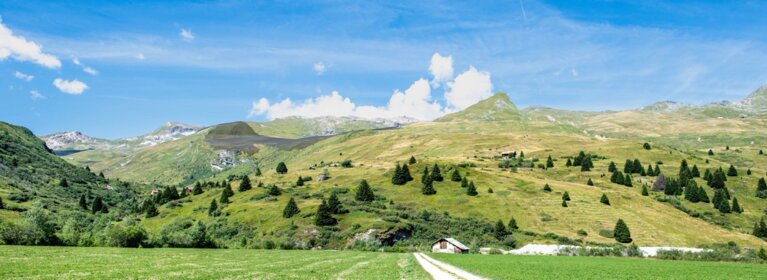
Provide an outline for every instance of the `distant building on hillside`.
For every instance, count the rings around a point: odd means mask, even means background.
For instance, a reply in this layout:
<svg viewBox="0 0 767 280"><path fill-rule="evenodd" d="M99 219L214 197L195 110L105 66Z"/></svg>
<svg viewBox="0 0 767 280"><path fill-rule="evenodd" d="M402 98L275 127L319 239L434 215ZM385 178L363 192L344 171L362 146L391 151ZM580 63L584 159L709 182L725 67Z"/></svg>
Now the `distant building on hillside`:
<svg viewBox="0 0 767 280"><path fill-rule="evenodd" d="M159 194L159 190L157 189L153 189L150 191L150 195L155 195Z"/></svg>
<svg viewBox="0 0 767 280"><path fill-rule="evenodd" d="M434 242L432 246L432 253L441 253L462 254L469 253L469 248L463 244L456 240L452 238L442 238Z"/></svg>
<svg viewBox="0 0 767 280"><path fill-rule="evenodd" d="M506 151L501 153L501 157L503 157L505 159L516 158L517 154L517 152L515 151Z"/></svg>

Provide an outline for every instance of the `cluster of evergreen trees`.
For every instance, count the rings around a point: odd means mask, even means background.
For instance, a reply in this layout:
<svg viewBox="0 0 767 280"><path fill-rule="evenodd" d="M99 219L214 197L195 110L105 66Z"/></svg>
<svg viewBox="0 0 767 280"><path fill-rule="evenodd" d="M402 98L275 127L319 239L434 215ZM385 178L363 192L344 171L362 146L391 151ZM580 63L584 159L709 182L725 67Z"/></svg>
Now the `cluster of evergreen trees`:
<svg viewBox="0 0 767 280"><path fill-rule="evenodd" d="M767 224L765 224L765 221L763 217L760 222L755 222L753 232L752 234L757 237L765 239L767 238Z"/></svg>
<svg viewBox="0 0 767 280"><path fill-rule="evenodd" d="M407 164L403 164L401 167L397 162L392 178L392 184L397 185L403 185L410 181L414 180L415 179L411 176L409 168Z"/></svg>
<svg viewBox="0 0 767 280"><path fill-rule="evenodd" d="M615 170L612 175L610 179L611 182L616 184L623 185L628 187L632 187L633 185L633 180L630 174L626 174L624 175L622 171Z"/></svg>
<svg viewBox="0 0 767 280"><path fill-rule="evenodd" d="M566 165L567 167L574 166L579 166L581 167L581 171L585 172L586 171L590 171L594 166L592 160L592 155L588 154L587 155L584 151L580 151L579 153L572 161L568 158Z"/></svg>
<svg viewBox="0 0 767 280"><path fill-rule="evenodd" d="M475 184L471 181L470 181L464 176L461 181L461 188L463 188L466 190L466 194L470 196L474 196L478 195L478 193Z"/></svg>

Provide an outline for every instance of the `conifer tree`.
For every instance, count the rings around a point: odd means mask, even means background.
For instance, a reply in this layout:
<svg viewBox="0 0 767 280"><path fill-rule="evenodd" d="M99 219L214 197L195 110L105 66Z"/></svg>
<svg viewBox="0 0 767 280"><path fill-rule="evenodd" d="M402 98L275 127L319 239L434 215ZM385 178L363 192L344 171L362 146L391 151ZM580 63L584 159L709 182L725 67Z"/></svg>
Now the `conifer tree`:
<svg viewBox="0 0 767 280"><path fill-rule="evenodd" d="M288 169L285 163L283 162L279 162L276 168L276 172L279 174L286 174L288 171Z"/></svg>
<svg viewBox="0 0 767 280"><path fill-rule="evenodd" d="M588 157L584 159L581 165L581 171L584 172L590 171L593 166L593 164L590 157Z"/></svg>
<svg viewBox="0 0 767 280"><path fill-rule="evenodd" d="M252 189L251 181L247 175L244 175L240 183L239 188L238 190L241 192L247 191L251 189ZM300 178L299 179L300 181ZM303 182L302 183L303 185Z"/></svg>
<svg viewBox="0 0 767 280"><path fill-rule="evenodd" d="M738 202L737 198L733 198L732 201L732 205L731 209L733 213L742 213L743 211L743 210L740 206Z"/></svg>
<svg viewBox="0 0 767 280"><path fill-rule="evenodd" d="M618 219L614 229L614 236L615 240L621 243L631 243L632 241L631 234L629 229L625 222L621 219Z"/></svg>
<svg viewBox="0 0 767 280"><path fill-rule="evenodd" d="M602 195L600 199L600 203L607 205L611 205L610 204L608 197L607 198L606 194L602 194Z"/></svg>
<svg viewBox="0 0 767 280"><path fill-rule="evenodd" d="M634 166L632 161L628 159L627 159L624 165L624 169L623 172L627 174L629 174L633 173L634 169L633 171Z"/></svg>
<svg viewBox="0 0 767 280"><path fill-rule="evenodd" d="M728 170L727 175L731 177L738 176L738 172L737 171L733 165L730 165L729 169Z"/></svg>
<svg viewBox="0 0 767 280"><path fill-rule="evenodd" d="M712 174L709 169L706 169L703 176L703 179L708 182L712 180Z"/></svg>
<svg viewBox="0 0 767 280"><path fill-rule="evenodd" d="M101 197L99 196L98 196L93 200L91 210L93 214L95 214L102 211L104 207L104 205Z"/></svg>
<svg viewBox="0 0 767 280"><path fill-rule="evenodd" d="M422 174L421 181L422 183L426 183L425 182L428 176L429 178L430 176L429 172L428 167L424 167L423 176Z"/></svg>
<svg viewBox="0 0 767 280"><path fill-rule="evenodd" d="M145 217L148 218L154 217L159 215L159 212L154 203L148 203L146 211Z"/></svg>
<svg viewBox="0 0 767 280"><path fill-rule="evenodd" d="M469 182L468 186L466 191L467 195L472 196L476 196L478 193L475 186L473 182Z"/></svg>
<svg viewBox="0 0 767 280"><path fill-rule="evenodd" d="M688 182L684 190L684 198L689 201L695 203L699 202L700 200L698 187L696 182L692 179L688 179Z"/></svg>
<svg viewBox="0 0 767 280"><path fill-rule="evenodd" d="M357 190L356 189L355 199L358 201L372 202L375 198L373 191L366 180L363 179L359 184ZM323 202L324 204L324 199Z"/></svg>
<svg viewBox="0 0 767 280"><path fill-rule="evenodd" d="M566 200L562 200L561 206L566 208L567 207L568 207L567 201Z"/></svg>
<svg viewBox="0 0 767 280"><path fill-rule="evenodd" d="M715 155L714 154L714 153L710 148L708 151L708 155L711 156Z"/></svg>
<svg viewBox="0 0 767 280"><path fill-rule="evenodd" d="M644 196L649 196L649 193L646 185L644 185L642 186L641 195Z"/></svg>
<svg viewBox="0 0 767 280"><path fill-rule="evenodd" d="M697 195L700 202L709 203L710 201L710 200L704 188L703 187L699 187L698 190L698 195Z"/></svg>
<svg viewBox="0 0 767 280"><path fill-rule="evenodd" d="M500 220L498 220L496 224L494 232L495 236L496 239L500 241L504 239L508 233L506 227L502 221Z"/></svg>
<svg viewBox="0 0 767 280"><path fill-rule="evenodd" d="M647 176L657 176L654 171L652 165L653 164L649 164L647 168L646 175Z"/></svg>
<svg viewBox="0 0 767 280"><path fill-rule="evenodd" d="M457 168L454 168L454 169L451 175L451 181L455 182L459 182L463 180L462 179L459 172Z"/></svg>
<svg viewBox="0 0 767 280"><path fill-rule="evenodd" d="M64 178L59 182L59 186L63 187L64 188L69 188L69 186L68 182L66 178Z"/></svg>
<svg viewBox="0 0 767 280"><path fill-rule="evenodd" d="M343 207L335 192L332 192L327 202L328 203L328 207L331 211L332 214L341 214L343 211ZM389 201L392 202L394 201Z"/></svg>
<svg viewBox="0 0 767 280"><path fill-rule="evenodd" d="M230 187L225 187L220 196L219 201L222 204L226 204L230 203L229 197L232 195L228 194L232 192Z"/></svg>
<svg viewBox="0 0 767 280"><path fill-rule="evenodd" d="M765 222L764 218L761 218L761 221L757 223L755 221L754 229L752 234L757 237L762 238L767 238L767 224L765 224Z"/></svg>
<svg viewBox="0 0 767 280"><path fill-rule="evenodd" d="M434 164L433 169L432 167L431 178L432 180L438 182L442 182L444 179L441 173L440 169L437 164Z"/></svg>
<svg viewBox="0 0 767 280"><path fill-rule="evenodd" d="M215 199L212 199L208 211L208 215L211 216L215 216L218 210L218 206Z"/></svg>
<svg viewBox="0 0 767 280"><path fill-rule="evenodd" d="M304 181L302 177L300 176L299 175L295 184L297 186L304 186Z"/></svg>
<svg viewBox="0 0 767 280"><path fill-rule="evenodd" d="M323 199L315 215L315 225L320 226L329 226L336 225L337 221L332 215L332 211L328 206L325 200Z"/></svg>
<svg viewBox="0 0 767 280"><path fill-rule="evenodd" d="M411 174L409 170L409 168L407 164L403 164L401 171L402 175L406 182L413 181L414 179Z"/></svg>
<svg viewBox="0 0 767 280"><path fill-rule="evenodd" d="M725 214L730 213L731 213L731 208L728 200L726 198L721 200L720 199L719 207L716 208L720 211L720 212Z"/></svg>
<svg viewBox="0 0 767 280"><path fill-rule="evenodd" d="M549 155L546 162L546 166L547 168L551 168L555 166L554 165L552 157Z"/></svg>
<svg viewBox="0 0 767 280"><path fill-rule="evenodd" d="M422 186L422 194L427 195L431 195L436 194L436 190L433 187L433 181L431 177L427 177L425 181Z"/></svg>
<svg viewBox="0 0 767 280"><path fill-rule="evenodd" d="M581 166L586 156L584 152L582 151L580 151L578 155L575 158L572 164L572 165L577 166Z"/></svg>
<svg viewBox="0 0 767 280"><path fill-rule="evenodd" d="M697 166L698 165L693 165L691 172L692 177L697 178L701 177L700 176L700 172Z"/></svg>
<svg viewBox="0 0 767 280"><path fill-rule="evenodd" d="M509 222L508 225L508 230L511 232L515 230L518 230L519 228L515 219L512 217Z"/></svg>
<svg viewBox="0 0 767 280"><path fill-rule="evenodd" d="M295 198L290 198L290 199L287 204L283 211L283 218L290 218L295 215L301 212L297 205L294 199Z"/></svg>
<svg viewBox="0 0 767 280"><path fill-rule="evenodd" d="M646 150L651 150L651 145L649 143L646 142L643 144L643 148Z"/></svg>
<svg viewBox="0 0 767 280"><path fill-rule="evenodd" d="M616 170L617 172L617 168L614 162L615 161L611 161L608 167L608 172L614 173Z"/></svg>
<svg viewBox="0 0 767 280"><path fill-rule="evenodd" d="M552 190L549 184L546 183L543 188L544 192L551 192Z"/></svg>
<svg viewBox="0 0 767 280"><path fill-rule="evenodd" d="M763 150L760 149L759 151L759 155L763 155L764 154Z"/></svg>
<svg viewBox="0 0 767 280"><path fill-rule="evenodd" d="M468 181L466 177L463 177L461 181L461 188L468 188L469 184L468 185Z"/></svg>
<svg viewBox="0 0 767 280"><path fill-rule="evenodd" d="M402 168L400 167L399 163L397 163L391 180L392 184L397 185L403 185L407 182L404 177L402 172Z"/></svg>
<svg viewBox="0 0 767 280"><path fill-rule="evenodd" d="M589 178L587 182L587 185L590 186L594 186L594 184L591 178Z"/></svg>
<svg viewBox="0 0 767 280"><path fill-rule="evenodd" d="M88 210L88 207L85 195L84 194L80 196L79 202L79 206L84 210ZM0 208L2 208L1 206Z"/></svg>
<svg viewBox="0 0 767 280"><path fill-rule="evenodd" d="M566 191L565 191L562 196L562 199L565 201L570 201L571 199L568 192Z"/></svg>
<svg viewBox="0 0 767 280"><path fill-rule="evenodd" d="M255 176L260 177L258 176L262 176L262 173L259 167L257 167L255 171Z"/></svg>
<svg viewBox="0 0 767 280"><path fill-rule="evenodd" d="M763 198L767 198L767 183L764 178L765 177L763 177L759 179L757 186L756 193L756 197Z"/></svg>
<svg viewBox="0 0 767 280"><path fill-rule="evenodd" d="M637 173L640 174L645 173L644 168L642 165L640 160L639 159L635 159L633 162L633 169L632 167L633 173Z"/></svg>
<svg viewBox="0 0 767 280"><path fill-rule="evenodd" d="M712 174L712 178L709 182L709 186L715 189L721 189L725 187L724 179L725 179L724 175L722 172L716 171Z"/></svg>
<svg viewBox="0 0 767 280"><path fill-rule="evenodd" d="M416 158L414 156L410 156L412 157L409 160L409 164L416 164L417 162Z"/></svg>
<svg viewBox="0 0 767 280"><path fill-rule="evenodd" d="M524 158L525 156L524 152L522 151L520 151L520 158Z"/></svg>
<svg viewBox="0 0 767 280"><path fill-rule="evenodd" d="M268 192L269 195L274 196L278 196L282 194L282 192L280 188L277 185L273 184L272 184L269 189Z"/></svg>
<svg viewBox="0 0 767 280"><path fill-rule="evenodd" d="M632 187L633 185L632 181L632 177L628 174L626 174L626 176L624 178L624 185L628 187Z"/></svg>
<svg viewBox="0 0 767 280"><path fill-rule="evenodd" d="M566 167L569 167L573 165L573 164L570 158L568 158L566 162Z"/></svg>
<svg viewBox="0 0 767 280"><path fill-rule="evenodd" d="M750 175L748 176L752 175L752 172L750 168L748 169L747 170L746 175Z"/></svg>
<svg viewBox="0 0 767 280"><path fill-rule="evenodd" d="M203 193L202 185L198 182L197 182L193 188L192 193L194 195L198 195Z"/></svg>
<svg viewBox="0 0 767 280"><path fill-rule="evenodd" d="M167 186L164 192L164 196L166 200L166 201L170 201L179 199L181 197L180 196L177 189L174 187Z"/></svg>

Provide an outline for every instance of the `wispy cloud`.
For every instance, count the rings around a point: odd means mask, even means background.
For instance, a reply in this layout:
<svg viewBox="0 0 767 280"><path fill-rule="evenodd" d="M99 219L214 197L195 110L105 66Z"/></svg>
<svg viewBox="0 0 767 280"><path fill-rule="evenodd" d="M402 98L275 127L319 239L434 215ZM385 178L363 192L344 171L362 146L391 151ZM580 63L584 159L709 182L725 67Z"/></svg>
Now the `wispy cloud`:
<svg viewBox="0 0 767 280"><path fill-rule="evenodd" d="M18 71L15 71L14 76L18 79L23 80L28 82L33 80L34 78L34 76L33 75L29 75Z"/></svg>
<svg viewBox="0 0 767 280"><path fill-rule="evenodd" d="M20 61L30 61L48 68L57 69L61 67L61 63L57 57L42 51L42 46L32 41L28 41L26 38L19 36L15 36L11 30L2 23L2 18L0 18L0 61L5 60L8 56Z"/></svg>
<svg viewBox="0 0 767 280"><path fill-rule="evenodd" d="M74 80L65 80L58 78L54 80L53 85L61 91L61 92L73 95L78 95L83 94L81 93L89 87L86 84L76 79Z"/></svg>
<svg viewBox="0 0 767 280"><path fill-rule="evenodd" d="M46 97L37 91L36 90L32 90L28 93L30 94L30 98L35 101L38 100L42 99L46 99Z"/></svg>
<svg viewBox="0 0 767 280"><path fill-rule="evenodd" d="M326 65L322 62L318 62L313 65L313 69L316 75L323 75L326 70Z"/></svg>
<svg viewBox="0 0 767 280"><path fill-rule="evenodd" d="M184 41L190 42L194 40L195 38L195 36L190 29L181 28L180 32L179 34Z"/></svg>

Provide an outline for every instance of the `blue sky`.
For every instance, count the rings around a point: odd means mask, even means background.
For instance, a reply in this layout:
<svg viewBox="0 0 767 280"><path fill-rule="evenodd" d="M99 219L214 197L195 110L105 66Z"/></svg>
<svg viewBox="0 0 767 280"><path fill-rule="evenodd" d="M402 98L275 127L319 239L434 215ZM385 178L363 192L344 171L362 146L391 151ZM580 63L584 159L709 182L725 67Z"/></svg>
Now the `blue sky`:
<svg viewBox="0 0 767 280"><path fill-rule="evenodd" d="M61 3L10 0L0 2L0 120L30 127L38 135L74 129L96 137L113 138L143 134L169 120L205 125L238 120L263 120L291 115L349 114L364 117L409 115L425 120L459 109L496 91L506 91L519 107L538 105L577 110L615 110L641 107L662 99L698 104L726 99L739 99L767 82L767 3L760 1L624 1L552 1L408 1L416 3L309 1L260 2L232 1L192 4L168 1L114 4L104 1Z"/></svg>

